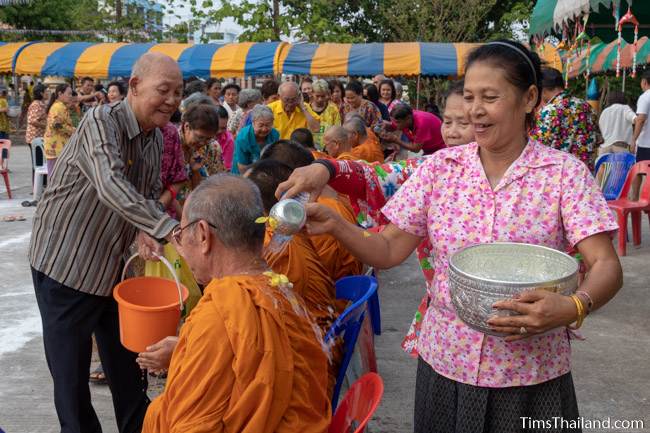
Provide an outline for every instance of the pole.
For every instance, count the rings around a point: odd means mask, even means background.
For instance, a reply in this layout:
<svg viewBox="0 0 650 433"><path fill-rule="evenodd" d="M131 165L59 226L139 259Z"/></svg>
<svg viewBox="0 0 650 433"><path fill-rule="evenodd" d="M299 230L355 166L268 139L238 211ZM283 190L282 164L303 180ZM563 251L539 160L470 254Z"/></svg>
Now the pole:
<svg viewBox="0 0 650 433"><path fill-rule="evenodd" d="M626 76L625 69L623 69L622 87L622 91L625 92L626 80Z"/></svg>
<svg viewBox="0 0 650 433"><path fill-rule="evenodd" d="M418 75L416 87L416 110L419 110L420 94L420 85L421 75Z"/></svg>

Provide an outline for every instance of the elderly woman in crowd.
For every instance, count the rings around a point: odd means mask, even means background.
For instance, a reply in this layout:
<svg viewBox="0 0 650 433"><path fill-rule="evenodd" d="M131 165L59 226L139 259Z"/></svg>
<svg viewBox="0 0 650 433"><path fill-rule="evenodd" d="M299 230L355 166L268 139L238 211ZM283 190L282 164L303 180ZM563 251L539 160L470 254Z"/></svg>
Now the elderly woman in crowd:
<svg viewBox="0 0 650 433"><path fill-rule="evenodd" d="M345 101L341 110L341 116L344 117L351 112L357 112L364 120L367 127L372 128L382 120L382 116L378 107L371 102L363 98L364 87L359 81L350 81L345 88Z"/></svg>
<svg viewBox="0 0 650 433"><path fill-rule="evenodd" d="M331 97L329 85L325 80L319 79L312 83L312 92L310 102L306 104L306 108L312 116L312 117L320 122L320 130L313 133L314 143L318 149L322 149L322 137L324 132L328 127L336 125L341 125L341 118L339 109L336 104L330 101Z"/></svg>
<svg viewBox="0 0 650 433"><path fill-rule="evenodd" d="M261 150L268 144L275 142L280 138L279 132L273 127L274 117L272 110L268 106L258 105L251 110L251 125L246 126L240 130L235 140L235 149L232 162L231 172L237 174L243 174L247 168L259 159Z"/></svg>
<svg viewBox="0 0 650 433"><path fill-rule="evenodd" d="M363 262L379 268L389 268L404 261L423 240L429 240L434 264L433 278L427 281L430 299L418 340L419 361L416 384L415 432L521 431L522 418L578 420L579 414L571 373L569 327L573 322L580 326L586 314L606 304L622 286L622 269L609 237L618 228L603 197L586 166L572 156L529 138L528 132L534 121L534 111L540 100L540 59L523 45L510 41L495 41L475 49L467 59L464 90L464 107L474 128L476 142L442 150L427 158L382 210L390 223L381 233L370 235L319 204L308 204L308 230L313 234L330 233ZM488 321L490 328L508 337L491 336L472 329L459 319L451 303L447 273L449 258L458 250L471 245L498 241L531 243L561 250L574 246L583 256L589 272L573 297L544 290L527 291L515 298L494 303L493 309L517 312L512 316L495 316ZM315 194L337 168L331 162L321 161L309 167L297 169L289 180L278 187L277 195L287 192L288 197L305 190ZM545 431L567 431L560 428Z"/></svg>
<svg viewBox="0 0 650 433"><path fill-rule="evenodd" d="M179 134L185 162L187 175L189 182L178 194L178 200L182 204L191 190L197 187L201 181L210 176L225 171L222 156L222 150L214 138L219 133L225 128L226 120L218 115L217 110L224 109L211 104L197 103L188 105L183 114Z"/></svg>
<svg viewBox="0 0 650 433"><path fill-rule="evenodd" d="M243 126L250 124L250 119L249 114L253 107L263 102L260 90L256 89L243 89L239 94L238 104L241 109L236 111L233 116L229 118L227 130L236 136Z"/></svg>
<svg viewBox="0 0 650 433"><path fill-rule="evenodd" d="M127 91L125 84L121 81L113 81L108 84L107 89L107 98L109 103L116 102L122 100L126 97Z"/></svg>

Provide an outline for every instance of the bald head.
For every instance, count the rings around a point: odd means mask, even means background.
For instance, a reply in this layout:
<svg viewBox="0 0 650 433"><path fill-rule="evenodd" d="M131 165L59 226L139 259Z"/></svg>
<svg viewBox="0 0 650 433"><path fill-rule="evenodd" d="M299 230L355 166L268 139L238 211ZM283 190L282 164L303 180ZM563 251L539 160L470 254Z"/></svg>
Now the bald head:
<svg viewBox="0 0 650 433"><path fill-rule="evenodd" d="M290 140L280 140L267 145L262 151L260 157L261 160L272 159L284 163L292 169L309 165L315 160L310 151L298 143Z"/></svg>
<svg viewBox="0 0 650 433"><path fill-rule="evenodd" d="M133 67L131 77L129 81L129 90L127 100L141 128L146 132L150 131L157 127L162 128L168 123L172 115L177 109L181 101L183 89L182 75L178 64L170 57L161 53L150 52L141 56Z"/></svg>
<svg viewBox="0 0 650 433"><path fill-rule="evenodd" d="M278 92L281 97L283 94L296 95L299 93L299 87L297 83L288 81L290 82L283 82L279 87Z"/></svg>
<svg viewBox="0 0 650 433"><path fill-rule="evenodd" d="M367 137L367 133L366 126L364 121L358 118L352 118L343 123L343 128L347 131L351 147L353 148L361 144L365 141Z"/></svg>
<svg viewBox="0 0 650 433"><path fill-rule="evenodd" d="M323 136L323 142L326 150L329 155L336 158L343 152L348 152L352 149L348 137L348 131L341 126L336 125L334 126L330 126L325 132Z"/></svg>
<svg viewBox="0 0 650 433"><path fill-rule="evenodd" d="M295 82L283 82L279 87L278 91L283 108L285 112L289 113L293 113L300 102L301 101L299 87Z"/></svg>
<svg viewBox="0 0 650 433"><path fill-rule="evenodd" d="M179 76L182 81L182 76L178 63L170 57L164 54L156 52L148 52L143 55L137 60L132 69L131 78L137 77L141 79L144 79L156 74L171 74Z"/></svg>
<svg viewBox="0 0 650 433"><path fill-rule="evenodd" d="M291 174L292 168L285 164L279 161L271 159L259 160L248 169L245 176L253 182L259 188L266 213L269 213L271 209L277 202L275 194L279 184L287 180Z"/></svg>

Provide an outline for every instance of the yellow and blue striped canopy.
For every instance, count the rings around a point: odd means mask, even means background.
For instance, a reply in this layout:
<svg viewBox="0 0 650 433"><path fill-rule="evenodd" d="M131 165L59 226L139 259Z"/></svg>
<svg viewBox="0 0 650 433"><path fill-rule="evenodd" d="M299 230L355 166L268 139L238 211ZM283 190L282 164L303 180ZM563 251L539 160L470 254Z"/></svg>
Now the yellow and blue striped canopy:
<svg viewBox="0 0 650 433"><path fill-rule="evenodd" d="M12 72L22 75L28 75L76 77L88 76L98 78L129 76L133 65L142 54L149 52L160 52L168 55L178 62L185 77L193 76L206 77L237 77L273 74L277 72L275 68L275 60L284 43L277 42L226 44L205 44L105 43L71 42L67 43L38 42L28 45L18 54L13 71L0 68L0 72ZM0 64L4 66L2 58Z"/></svg>
<svg viewBox="0 0 650 433"><path fill-rule="evenodd" d="M281 74L329 76L368 76L378 74L390 76L434 75L441 76L461 76L464 70L464 61L467 53L479 45L466 43L422 43L314 44L306 43L292 44L281 42L216 44L139 43L37 42L0 43L0 73L14 73L20 75L109 78L129 76L134 64L140 56L147 52L160 52L168 55L178 62L184 76L213 77L223 78Z"/></svg>

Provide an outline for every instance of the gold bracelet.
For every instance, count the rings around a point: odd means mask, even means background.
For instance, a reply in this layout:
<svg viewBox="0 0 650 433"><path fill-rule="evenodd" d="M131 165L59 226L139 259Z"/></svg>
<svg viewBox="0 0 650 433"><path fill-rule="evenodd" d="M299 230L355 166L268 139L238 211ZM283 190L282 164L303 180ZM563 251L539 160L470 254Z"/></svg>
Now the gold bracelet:
<svg viewBox="0 0 650 433"><path fill-rule="evenodd" d="M569 328L573 329L577 329L581 327L585 317L585 309L583 304L579 297L576 295L571 295L571 299L573 300L575 304L577 309L578 315L575 326Z"/></svg>

